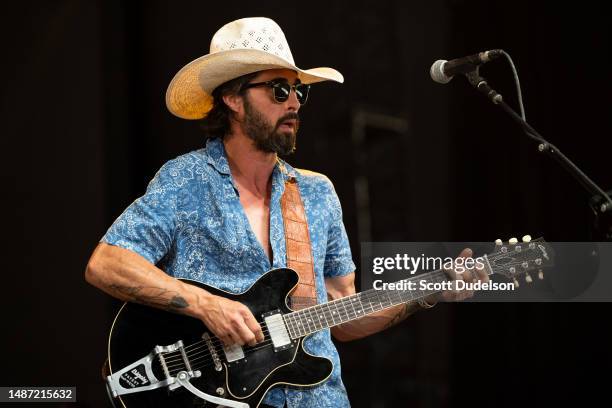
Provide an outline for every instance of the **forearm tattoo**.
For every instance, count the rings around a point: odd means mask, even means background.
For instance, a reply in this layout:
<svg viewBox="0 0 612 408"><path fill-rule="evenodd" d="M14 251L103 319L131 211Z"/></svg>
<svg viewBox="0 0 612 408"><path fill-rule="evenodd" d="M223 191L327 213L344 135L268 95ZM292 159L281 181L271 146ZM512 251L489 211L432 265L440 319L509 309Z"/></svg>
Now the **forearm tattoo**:
<svg viewBox="0 0 612 408"><path fill-rule="evenodd" d="M392 316L390 320L385 324L384 329L389 328L397 324L402 321L411 314L413 313L413 312L414 307L410 304L412 303L407 303L402 306L402 307L399 312Z"/></svg>
<svg viewBox="0 0 612 408"><path fill-rule="evenodd" d="M156 307L170 311L177 311L189 307L188 302L176 292L161 288L154 287L132 286L124 286L115 284L111 284L109 288L116 293L121 294L129 300L146 305Z"/></svg>

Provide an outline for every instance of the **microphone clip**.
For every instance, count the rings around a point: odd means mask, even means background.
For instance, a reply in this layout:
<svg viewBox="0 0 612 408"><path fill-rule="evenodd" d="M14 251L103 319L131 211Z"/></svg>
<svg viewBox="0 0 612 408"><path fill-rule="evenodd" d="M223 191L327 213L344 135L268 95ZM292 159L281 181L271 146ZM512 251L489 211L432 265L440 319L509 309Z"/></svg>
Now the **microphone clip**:
<svg viewBox="0 0 612 408"><path fill-rule="evenodd" d="M492 88L484 78L479 75L479 66L474 66L474 69L468 72L464 73L469 83L473 86L480 92L486 95L488 99L495 104L499 104L503 102L503 98L501 94L500 94Z"/></svg>

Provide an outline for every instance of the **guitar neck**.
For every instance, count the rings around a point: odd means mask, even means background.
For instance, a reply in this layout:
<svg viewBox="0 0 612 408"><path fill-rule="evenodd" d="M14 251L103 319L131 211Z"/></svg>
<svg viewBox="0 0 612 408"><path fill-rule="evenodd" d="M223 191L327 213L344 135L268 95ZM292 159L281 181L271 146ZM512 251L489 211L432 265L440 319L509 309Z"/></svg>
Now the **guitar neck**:
<svg viewBox="0 0 612 408"><path fill-rule="evenodd" d="M325 303L313 306L283 315L286 326L292 339L296 339L323 329L332 327L405 303L423 298L441 290L421 290L421 283L438 283L451 281L445 271L441 269L435 271L422 274L396 282L395 288L389 289L372 289L346 297ZM484 262L484 269L488 275L499 273L514 280L517 275L537 268L541 277L541 267L553 266L553 249L541 239L519 243L513 242L508 245L499 243L495 252L483 256ZM435 285L425 285L431 287Z"/></svg>
<svg viewBox="0 0 612 408"><path fill-rule="evenodd" d="M284 315L286 326L292 339L299 338L326 328L332 327L405 303L423 298L438 291L434 290L428 291L418 289L420 281L435 283L449 281L448 275L442 270L437 270L396 282L396 285L401 284L406 289L382 290L372 289L346 297L320 304ZM408 287L409 282L413 282L414 289Z"/></svg>

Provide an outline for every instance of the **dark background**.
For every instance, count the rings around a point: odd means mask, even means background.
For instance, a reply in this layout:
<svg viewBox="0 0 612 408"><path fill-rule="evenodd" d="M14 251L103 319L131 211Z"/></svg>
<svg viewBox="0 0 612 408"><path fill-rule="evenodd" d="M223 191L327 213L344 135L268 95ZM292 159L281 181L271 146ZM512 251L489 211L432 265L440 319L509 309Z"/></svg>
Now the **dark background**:
<svg viewBox="0 0 612 408"><path fill-rule="evenodd" d="M612 188L610 164L610 14L604 11L604 2L430 0L426 1L225 2L99 1L4 2L1 13L2 73L0 113L4 216L2 300L3 341L0 356L0 385L76 385L79 403L70 406L106 407L99 367L105 356L107 331L119 304L84 282L83 273L88 257L111 222L139 194L163 162L203 145L197 124L174 117L165 110L164 93L171 78L184 64L208 52L209 41L217 29L233 19L259 15L273 18L282 26L299 67L332 66L343 72L347 83L315 85L308 105L300 112L302 121L297 153L288 160L294 165L325 173L332 179L343 204L344 218L358 264L359 241L490 241L528 233L552 241L588 241L594 239L587 193L552 160L540 154L509 118L459 78L444 86L431 82L428 71L433 60L453 58L499 47L512 54L522 82L528 121L604 188ZM418 314L388 332L339 346L344 378L353 407L386 407L529 406L567 402L585 404L604 395L610 357L609 304L444 304ZM483 66L481 72L512 106L517 106L510 68L502 59ZM369 194L359 194L363 181L369 184Z"/></svg>

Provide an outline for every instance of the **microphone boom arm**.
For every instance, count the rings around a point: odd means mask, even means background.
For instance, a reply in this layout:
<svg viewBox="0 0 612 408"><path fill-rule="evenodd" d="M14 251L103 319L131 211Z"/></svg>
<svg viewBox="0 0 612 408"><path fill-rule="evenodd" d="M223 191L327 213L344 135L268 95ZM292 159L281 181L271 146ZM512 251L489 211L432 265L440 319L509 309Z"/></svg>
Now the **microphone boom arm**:
<svg viewBox="0 0 612 408"><path fill-rule="evenodd" d="M593 206L594 211L599 215L612 212L612 200L608 194L592 180L555 146L546 140L504 101L502 96L491 87L484 78L479 75L479 67L475 66L473 70L464 74L471 85L486 96L490 101L499 106L517 122L527 136L539 143L538 148L539 152L545 153L553 158L563 167L590 193L598 207ZM612 226L606 232L606 238L612 239Z"/></svg>

